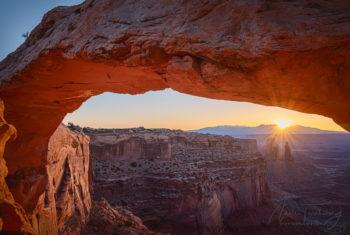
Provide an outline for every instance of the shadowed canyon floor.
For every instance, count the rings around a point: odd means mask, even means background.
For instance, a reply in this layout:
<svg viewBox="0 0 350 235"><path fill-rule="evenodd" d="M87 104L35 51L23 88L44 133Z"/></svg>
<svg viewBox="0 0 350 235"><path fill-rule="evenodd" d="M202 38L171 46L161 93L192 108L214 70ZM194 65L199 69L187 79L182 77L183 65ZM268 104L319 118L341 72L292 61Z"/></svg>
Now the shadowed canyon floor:
<svg viewBox="0 0 350 235"><path fill-rule="evenodd" d="M293 135L289 137L294 159L294 163L285 164L285 162L278 160L272 160L271 156L267 156L268 171L271 190L276 193L273 197L277 199L278 203L290 208L292 211L296 211L304 215L305 224L313 225L320 224L324 225L322 231L332 234L348 234L350 230L350 193L349 189L350 185L349 177L350 165L350 135L341 133L339 134L321 134L311 135L307 134ZM259 140L266 139L266 136L250 136Z"/></svg>
<svg viewBox="0 0 350 235"><path fill-rule="evenodd" d="M98 129L84 128L84 132L91 137L90 150L94 175L93 186L95 199L106 198L112 205L125 207L140 217L147 226L156 232L185 233L212 233L216 232L246 234L296 234L346 234L349 229L349 206L346 175L350 161L347 154L350 153L350 135L343 134L311 135L295 135L291 144L293 161L281 158L275 159L269 153L264 145L267 135L256 135L249 138L256 138L258 142L252 139L239 139L226 136L200 134L164 129L146 129L142 128L124 129ZM257 142L264 155L259 154Z"/></svg>
<svg viewBox="0 0 350 235"><path fill-rule="evenodd" d="M291 127L284 130L276 130L276 126L268 125L263 125L253 128L234 126L224 126L204 128L197 131L201 133L224 134L242 138L256 139L260 150L267 161L268 180L272 195L273 201L277 204L278 212L283 216L277 216L282 223L286 223L284 214L296 214L303 215L300 225L312 227L319 224L323 226L322 231L329 234L345 234L349 233L350 227L349 221L350 209L350 197L348 173L350 169L350 135L347 133L332 132L298 126ZM291 149L291 153L293 157L293 162L287 161L283 158L283 148L279 147L280 149L277 153L273 154L271 147L268 143L273 137L277 144L283 146L284 141L288 141Z"/></svg>
<svg viewBox="0 0 350 235"><path fill-rule="evenodd" d="M93 165L94 179L93 183L94 195L96 199L104 197L113 205L126 205L137 215L141 217L145 224L155 231L178 233L215 233L215 231L224 231L228 228L236 216L247 210L254 211L268 206L270 199L270 193L267 185L265 161L257 150L256 140L244 140L228 137L189 133L164 129L151 129L135 128L136 129L84 130L91 138L90 147ZM246 223L253 225L260 225L265 218L256 218Z"/></svg>

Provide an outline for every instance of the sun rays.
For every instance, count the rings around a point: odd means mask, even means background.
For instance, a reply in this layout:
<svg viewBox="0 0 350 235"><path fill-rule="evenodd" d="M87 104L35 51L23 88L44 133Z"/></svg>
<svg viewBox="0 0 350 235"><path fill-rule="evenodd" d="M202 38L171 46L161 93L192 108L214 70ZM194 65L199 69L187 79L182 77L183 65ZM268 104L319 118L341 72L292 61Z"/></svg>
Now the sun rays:
<svg viewBox="0 0 350 235"><path fill-rule="evenodd" d="M278 120L276 123L277 127L282 130L283 130L289 127L290 125L290 123L285 120Z"/></svg>

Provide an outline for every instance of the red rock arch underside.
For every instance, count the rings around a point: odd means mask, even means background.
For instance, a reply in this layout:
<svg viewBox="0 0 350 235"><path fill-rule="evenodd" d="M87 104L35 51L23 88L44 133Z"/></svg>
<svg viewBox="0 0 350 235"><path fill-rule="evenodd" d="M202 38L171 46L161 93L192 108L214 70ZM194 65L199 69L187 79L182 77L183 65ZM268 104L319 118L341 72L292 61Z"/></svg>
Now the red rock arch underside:
<svg viewBox="0 0 350 235"><path fill-rule="evenodd" d="M251 102L266 105L278 106L308 113L315 113L330 117L345 129L350 131L350 3L346 1L294 1L290 2L276 1L207 1L139 1L89 0L80 5L69 7L58 7L49 12L21 46L0 63L0 96L6 105L5 114L7 121L15 126L18 132L16 140L7 144L4 155L8 168L7 183L16 201L30 214L39 196L44 191L47 178L44 172L48 140L68 112L72 112L90 97L107 91L121 93L137 94L152 90L171 88L184 93L211 98Z"/></svg>

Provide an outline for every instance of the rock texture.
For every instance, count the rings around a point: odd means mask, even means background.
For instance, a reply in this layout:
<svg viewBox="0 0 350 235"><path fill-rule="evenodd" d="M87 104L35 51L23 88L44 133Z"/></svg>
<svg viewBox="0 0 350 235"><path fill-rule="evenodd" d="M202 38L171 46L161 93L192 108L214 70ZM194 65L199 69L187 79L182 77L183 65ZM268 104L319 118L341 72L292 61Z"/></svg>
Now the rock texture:
<svg viewBox="0 0 350 235"><path fill-rule="evenodd" d="M222 232L229 228L242 213L251 210L252 221L246 218L246 224L255 225L260 223L259 219L252 216L259 208L268 205L270 198L266 178L265 163L258 152L255 140L242 140L227 136L223 137L211 135L189 133L164 129L149 129L138 128L134 129L125 129L101 130L83 129L91 138L90 148L93 163L94 179L93 184L95 200L104 197L113 205L121 205L128 206L132 212L139 216L150 229L161 232L190 233L196 232L200 234Z"/></svg>
<svg viewBox="0 0 350 235"><path fill-rule="evenodd" d="M44 194L40 196L32 218L32 224L38 234L79 234L86 223L91 206L91 200L89 186L90 174L89 170L90 166L89 161L89 137L82 134L71 131L61 123L50 139L48 149L48 161L47 165L48 183L46 186Z"/></svg>
<svg viewBox="0 0 350 235"><path fill-rule="evenodd" d="M6 178L8 172L5 160L3 159L3 155L5 147L7 141L16 137L16 129L11 125L6 122L4 118L4 103L0 98L0 232L2 231L8 233L12 232L23 233L29 233L33 232L29 221L22 207L14 201L13 197L5 181L5 176Z"/></svg>
<svg viewBox="0 0 350 235"><path fill-rule="evenodd" d="M129 211L121 207L111 207L109 203L106 200L102 199L100 201L94 202L94 206L92 208L90 216L89 221L82 233L84 235L94 235L99 234L103 235L112 234L135 235L153 235L157 234L151 231L147 227L143 225L142 220L138 217L134 215Z"/></svg>
<svg viewBox="0 0 350 235"><path fill-rule="evenodd" d="M63 125L60 125L50 139L48 148L46 170L47 181L45 185L41 185L41 181L35 183L36 178L29 178L33 175L15 175L6 180L11 184L23 183L16 188L21 192L16 191L17 195L25 195L19 200L27 205L24 209L14 202L11 193L5 196L1 195L1 200L10 201L10 203L0 205L0 213L3 223L2 231L14 232L18 232L22 231L37 234L79 234L86 223L91 206L91 200L89 187L90 181L89 144L89 137L79 133L71 131ZM34 191L28 191L27 185L22 184L31 182L30 189L44 188L44 192L40 194L40 190ZM5 181L1 188L7 189ZM38 200L33 200L34 195L38 197ZM10 130L14 130L11 126L7 126ZM9 130L8 135L12 134Z"/></svg>
<svg viewBox="0 0 350 235"><path fill-rule="evenodd" d="M7 106L6 117L18 129L18 138L6 146L5 155L10 177L17 180L8 181L8 185L16 201L30 214L35 209L30 205L36 203L44 191L48 180L46 173L47 149L49 139L66 114L78 108L80 104L90 97L106 91L134 94L169 87L185 93L219 99L236 100L279 106L304 112L321 114L332 118L345 129L350 130L350 42L350 2L341 0L327 1L309 0L279 1L221 1L217 0L163 1L153 0L142 1L88 0L79 5L70 7L59 7L50 11L19 48L0 63L0 96ZM33 192L28 195L23 192Z"/></svg>

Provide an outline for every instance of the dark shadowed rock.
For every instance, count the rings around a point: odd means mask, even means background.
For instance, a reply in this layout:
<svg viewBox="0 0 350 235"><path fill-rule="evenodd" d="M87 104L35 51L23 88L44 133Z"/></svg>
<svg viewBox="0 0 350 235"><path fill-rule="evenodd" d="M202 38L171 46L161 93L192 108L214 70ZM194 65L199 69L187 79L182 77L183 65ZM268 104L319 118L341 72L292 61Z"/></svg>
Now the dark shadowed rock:
<svg viewBox="0 0 350 235"><path fill-rule="evenodd" d="M85 235L105 235L112 234L135 235L157 235L153 232L143 225L142 220L129 211L121 207L112 207L107 201L102 198L101 200L94 202L88 222L82 234Z"/></svg>

